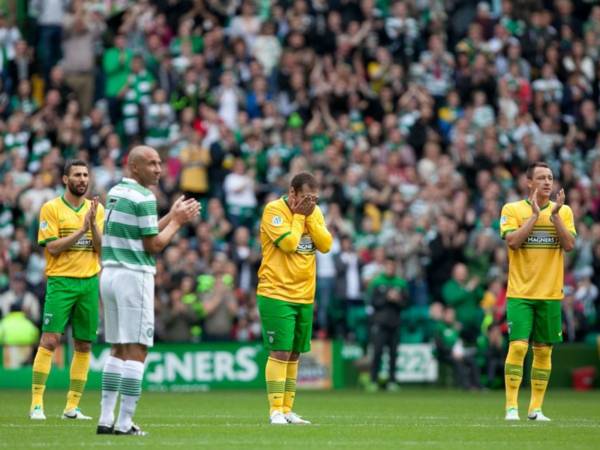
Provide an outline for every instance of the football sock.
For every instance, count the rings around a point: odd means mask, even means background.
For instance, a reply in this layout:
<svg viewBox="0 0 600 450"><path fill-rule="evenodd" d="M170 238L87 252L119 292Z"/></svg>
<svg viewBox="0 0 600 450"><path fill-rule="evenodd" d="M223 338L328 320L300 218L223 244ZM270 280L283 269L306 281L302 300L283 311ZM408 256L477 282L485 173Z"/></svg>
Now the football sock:
<svg viewBox="0 0 600 450"><path fill-rule="evenodd" d="M38 405L43 406L43 397L46 385L47 378L51 368L53 352L43 347L38 347L37 353L33 363L32 384L32 398L31 409Z"/></svg>
<svg viewBox="0 0 600 450"><path fill-rule="evenodd" d="M521 341L512 341L510 343L508 352L505 363L505 379L506 401L506 408L518 408L518 393L523 374L523 364L528 348L528 343Z"/></svg>
<svg viewBox="0 0 600 450"><path fill-rule="evenodd" d="M105 364L102 375L101 415L99 421L99 425L109 426L113 426L114 422L114 411L121 383L124 361L118 358L111 356L109 356Z"/></svg>
<svg viewBox="0 0 600 450"><path fill-rule="evenodd" d="M128 360L124 362L123 371L120 388L121 398L120 409L116 427L119 431L128 431L132 425L132 419L136 409L137 404L141 395L142 384L144 369L144 363L133 360Z"/></svg>
<svg viewBox="0 0 600 450"><path fill-rule="evenodd" d="M268 397L270 408L270 413L276 410L283 411L284 394L286 381L287 368L288 362L269 357L266 364L265 373Z"/></svg>
<svg viewBox="0 0 600 450"><path fill-rule="evenodd" d="M529 413L542 408L544 397L549 381L551 370L551 360L552 346L533 346L533 358L531 376L531 399L529 407Z"/></svg>
<svg viewBox="0 0 600 450"><path fill-rule="evenodd" d="M286 413L292 411L295 397L296 389L296 382L299 364L298 360L294 361L287 361L287 368L285 384L284 393L283 412Z"/></svg>
<svg viewBox="0 0 600 450"><path fill-rule="evenodd" d="M68 411L74 408L78 407L87 379L90 362L90 352L81 352L75 351L73 357L70 369L70 385L67 397L67 401L65 411Z"/></svg>

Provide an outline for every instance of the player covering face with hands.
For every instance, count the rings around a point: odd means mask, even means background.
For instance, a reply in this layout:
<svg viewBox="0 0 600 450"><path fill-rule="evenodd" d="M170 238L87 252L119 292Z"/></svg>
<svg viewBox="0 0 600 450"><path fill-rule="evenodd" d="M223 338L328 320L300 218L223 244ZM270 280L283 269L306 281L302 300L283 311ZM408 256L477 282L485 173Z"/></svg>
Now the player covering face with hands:
<svg viewBox="0 0 600 450"><path fill-rule="evenodd" d="M574 249L576 233L572 211L565 203L565 190L560 189L554 202L550 199L554 188L554 177L548 165L542 162L532 163L527 171L529 199L505 204L502 210L500 223L502 238L506 240L509 250L509 269L507 295L507 317L510 343L505 365L506 411L505 420L519 420L517 398L523 374L523 363L531 340L533 353L531 376L531 397L528 412L528 419L539 421L551 420L542 413L542 406L551 371L552 345L562 341L561 301L563 297L564 277L564 252Z"/></svg>
<svg viewBox="0 0 600 450"><path fill-rule="evenodd" d="M293 411L300 354L310 351L316 278L316 250L325 253L331 249L332 237L326 227L323 215L318 205L318 187L315 178L310 173L301 173L293 176L287 195L266 205L260 225L260 236L263 258L258 274L257 299L262 326L263 342L269 353L265 371L268 398L270 409L270 424L309 424Z"/></svg>
<svg viewBox="0 0 600 450"><path fill-rule="evenodd" d="M155 263L154 254L163 250L183 225L197 217L200 211L200 204L194 199L186 199L182 196L175 201L167 215L158 220L156 199L149 187L158 183L162 170L160 157L152 147L139 146L132 149L128 158L128 168L130 175L110 190L107 197L107 209L102 248L102 261L103 269L100 286L104 309L106 341L112 344L111 355L107 360L103 371L102 386L101 415L97 429L98 434L146 435L132 420L140 397L147 348L153 345L154 327L154 285ZM119 393L121 399L118 417L115 422L115 407Z"/></svg>

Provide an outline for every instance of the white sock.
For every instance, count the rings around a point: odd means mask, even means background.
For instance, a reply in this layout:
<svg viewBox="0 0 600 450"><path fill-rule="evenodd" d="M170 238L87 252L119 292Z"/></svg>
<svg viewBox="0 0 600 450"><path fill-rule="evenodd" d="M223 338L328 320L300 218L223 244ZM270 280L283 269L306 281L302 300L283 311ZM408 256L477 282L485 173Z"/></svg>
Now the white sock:
<svg viewBox="0 0 600 450"><path fill-rule="evenodd" d="M124 363L125 361L115 357L109 356L105 364L102 375L101 415L99 421L99 425L108 426L113 426L114 422L114 411L120 387Z"/></svg>
<svg viewBox="0 0 600 450"><path fill-rule="evenodd" d="M141 388L144 370L144 363L132 360L128 360L124 363L120 389L121 397L120 410L118 420L115 428L121 431L128 431L132 425L132 419L136 409L137 403L141 395Z"/></svg>

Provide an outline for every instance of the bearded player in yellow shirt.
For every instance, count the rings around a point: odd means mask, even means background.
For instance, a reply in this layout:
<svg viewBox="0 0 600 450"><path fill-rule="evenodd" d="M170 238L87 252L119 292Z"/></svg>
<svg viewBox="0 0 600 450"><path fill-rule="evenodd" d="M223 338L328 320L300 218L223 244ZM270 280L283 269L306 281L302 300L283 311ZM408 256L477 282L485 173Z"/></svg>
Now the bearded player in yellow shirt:
<svg viewBox="0 0 600 450"><path fill-rule="evenodd" d="M87 163L81 160L72 160L65 165L62 180L66 188L63 195L45 203L41 208L38 238L38 244L45 247L47 285L41 338L33 366L30 418L34 420L46 420L43 405L43 396L52 361L53 353L60 343L61 335L70 321L72 327L75 347L70 370L70 386L62 419L92 419L80 411L78 406L87 378L90 361L91 342L96 338L98 319L99 283L101 238L104 218L104 209L96 197L92 201L85 198L89 183L89 171Z"/></svg>
<svg viewBox="0 0 600 450"><path fill-rule="evenodd" d="M537 162L530 165L527 171L528 186L530 193L530 199L504 204L501 214L501 234L509 248L509 274L507 294L507 316L510 343L505 365L506 411L505 420L519 420L517 398L523 372L523 364L531 338L533 353L531 376L531 398L528 411L528 419L538 421L550 421L542 412L542 406L551 371L551 359L552 345L562 341L561 301L563 297L564 271L564 252L574 249L576 233L572 210L564 204L565 194L562 188L557 195L555 202L550 201L554 183L552 171L546 163Z"/></svg>
<svg viewBox="0 0 600 450"><path fill-rule="evenodd" d="M326 254L331 249L332 237L326 227L322 212L316 204L318 200L318 183L310 173L303 172L294 176L291 181L288 194L266 205L260 225L260 235L263 259L258 274L257 301L262 324L264 345L269 352L265 373L270 412L270 424L310 424L292 411L294 402L300 353L310 352L316 279L316 250Z"/></svg>

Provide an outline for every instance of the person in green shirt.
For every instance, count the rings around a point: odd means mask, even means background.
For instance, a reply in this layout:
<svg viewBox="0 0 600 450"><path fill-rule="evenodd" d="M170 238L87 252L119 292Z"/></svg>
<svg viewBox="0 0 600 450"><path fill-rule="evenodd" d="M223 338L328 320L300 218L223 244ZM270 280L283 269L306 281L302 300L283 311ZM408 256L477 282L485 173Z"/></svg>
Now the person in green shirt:
<svg viewBox="0 0 600 450"><path fill-rule="evenodd" d="M479 334L481 322L483 318L483 312L479 305L480 302L483 297L484 291L477 277L473 277L469 279L469 273L465 264L461 263L454 264L452 272L452 278L443 284L441 293L443 301L446 305L455 309L457 320L461 323L462 327L461 337L464 339L466 344L474 344Z"/></svg>
<svg viewBox="0 0 600 450"><path fill-rule="evenodd" d="M442 319L431 317L435 321L434 328L434 341L436 348L436 355L440 363L450 365L452 368L454 383L458 386L464 389L478 389L481 387L480 382L480 371L475 359L475 349L465 347L464 343L460 336L462 326L456 319L456 315L455 310L451 307L444 307L442 314Z"/></svg>
<svg viewBox="0 0 600 450"><path fill-rule="evenodd" d="M389 355L389 372L388 389L393 390L397 388L396 379L396 368L397 350L399 338L399 330L401 322L401 312L407 305L408 301L407 282L397 275L398 267L396 260L391 256L386 256L383 272L376 276L368 286L367 295L367 300L372 309L371 341L374 348L374 354L371 369L371 390L377 390L378 386L377 382L381 364L384 347L388 347Z"/></svg>
<svg viewBox="0 0 600 450"><path fill-rule="evenodd" d="M104 53L102 65L106 80L105 94L107 98L109 106L109 112L112 123L118 123L121 116L122 107L121 106L120 94L127 83L129 75L131 71L131 61L133 57L133 51L125 46L127 43L125 35L119 34L114 38L114 47L110 48Z"/></svg>

